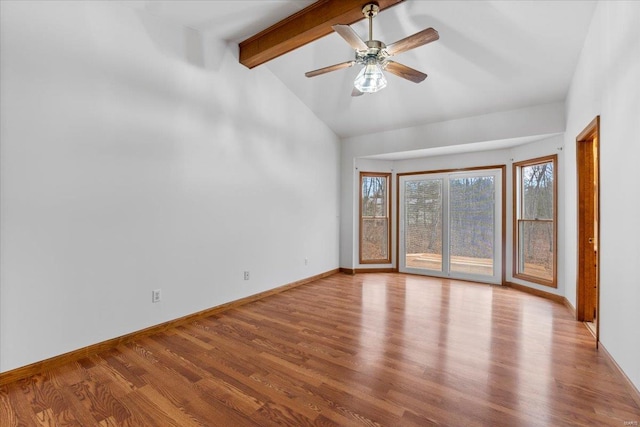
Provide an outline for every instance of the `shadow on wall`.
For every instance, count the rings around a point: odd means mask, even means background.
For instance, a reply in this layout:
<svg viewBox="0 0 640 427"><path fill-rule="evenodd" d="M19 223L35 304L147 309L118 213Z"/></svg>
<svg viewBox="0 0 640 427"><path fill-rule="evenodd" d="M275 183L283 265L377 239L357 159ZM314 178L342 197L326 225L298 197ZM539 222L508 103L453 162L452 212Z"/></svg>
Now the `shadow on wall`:
<svg viewBox="0 0 640 427"><path fill-rule="evenodd" d="M214 71L219 71L226 53L237 51L232 44L207 33L190 28L177 25L181 33L179 37L172 31L167 31L167 22L151 15L145 11L137 11L137 15L151 40L158 50L167 56L197 67Z"/></svg>
<svg viewBox="0 0 640 427"><path fill-rule="evenodd" d="M419 12L421 7L412 2L408 2L403 10L405 15L397 18L404 18L406 22L398 21L393 24L397 28L412 26L414 29L432 27L439 31L440 37L437 44L448 50L466 65L471 65L482 71L499 78L507 78L518 71L510 60L504 56L505 52L496 51L489 42L491 34L508 33L520 38L519 43L526 46L537 43L534 32L524 31L515 24L496 6L485 2L455 2L442 7L442 5L434 5L439 16L446 16L452 14L463 13L473 16L477 11L477 16L489 17L482 22L478 22L478 26L487 26L487 31L483 41L477 40L467 28L456 28L441 19ZM496 30L495 26L501 26L500 31ZM455 72L455 68L446 72ZM464 56L459 50L463 48Z"/></svg>

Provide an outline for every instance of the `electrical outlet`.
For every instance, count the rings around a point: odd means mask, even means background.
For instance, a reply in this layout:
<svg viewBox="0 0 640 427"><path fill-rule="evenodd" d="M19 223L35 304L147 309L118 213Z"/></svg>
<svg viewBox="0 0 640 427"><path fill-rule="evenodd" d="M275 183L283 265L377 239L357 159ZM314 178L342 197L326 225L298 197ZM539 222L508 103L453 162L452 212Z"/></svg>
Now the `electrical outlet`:
<svg viewBox="0 0 640 427"><path fill-rule="evenodd" d="M152 291L152 302L155 303L159 302L161 299L161 290L159 289L157 289Z"/></svg>
<svg viewBox="0 0 640 427"><path fill-rule="evenodd" d="M308 264L308 258L304 258L304 265L307 266Z"/></svg>
<svg viewBox="0 0 640 427"><path fill-rule="evenodd" d="M245 281L250 279L250 272L248 271L244 271L244 279Z"/></svg>

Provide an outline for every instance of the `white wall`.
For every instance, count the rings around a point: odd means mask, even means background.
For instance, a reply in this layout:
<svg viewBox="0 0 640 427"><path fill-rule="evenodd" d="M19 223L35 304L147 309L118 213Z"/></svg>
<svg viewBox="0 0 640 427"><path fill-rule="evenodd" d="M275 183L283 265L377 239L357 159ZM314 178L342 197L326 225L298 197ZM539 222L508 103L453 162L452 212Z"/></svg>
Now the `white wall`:
<svg viewBox="0 0 640 427"><path fill-rule="evenodd" d="M640 388L640 288L638 272L640 261L640 223L637 218L640 207L637 173L640 156L640 50L640 2L605 2L599 2L575 73L567 100L567 129L565 135L566 157L576 159L575 138L597 114L601 116L600 165L601 194L600 251L600 340L639 390ZM568 189L565 210L567 243L577 241L575 221L576 215L576 173L575 162L568 162L564 177ZM575 289L577 252L572 245L565 256L567 291L566 296L575 306Z"/></svg>
<svg viewBox="0 0 640 427"><path fill-rule="evenodd" d="M1 2L0 129L1 180L0 303L0 371L5 371L275 287L338 267L339 140L264 67L249 70L237 63L235 48L190 30L175 26L113 2ZM151 290L162 288L163 301L151 304ZM251 280L243 281L243 270L251 270Z"/></svg>

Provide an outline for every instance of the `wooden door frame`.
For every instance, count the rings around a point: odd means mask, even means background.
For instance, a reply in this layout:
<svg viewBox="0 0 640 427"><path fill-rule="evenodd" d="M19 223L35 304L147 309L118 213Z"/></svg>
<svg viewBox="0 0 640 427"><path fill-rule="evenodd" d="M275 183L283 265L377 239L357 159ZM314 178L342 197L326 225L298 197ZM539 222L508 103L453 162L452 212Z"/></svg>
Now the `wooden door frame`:
<svg viewBox="0 0 640 427"><path fill-rule="evenodd" d="M596 347L599 341L600 312L599 308L600 292L600 228L599 223L600 211L599 207L600 193L599 161L600 131L600 116L596 116L576 138L577 201L577 270L576 293L576 320L581 321L589 320L590 316L587 316L585 307L588 303L589 293L593 291L589 287L589 282L595 280L596 285L595 300ZM594 178L596 185L594 196L590 202L581 189L581 176L584 180L585 168L580 160L586 156L594 161L593 172L589 174ZM595 260L595 269L590 269L585 272L583 264L588 250L588 239L593 233L596 245ZM587 209L594 213L595 222L587 224L581 210L585 202L590 203ZM593 224L593 230L587 230L589 224ZM591 154L587 153L591 150Z"/></svg>

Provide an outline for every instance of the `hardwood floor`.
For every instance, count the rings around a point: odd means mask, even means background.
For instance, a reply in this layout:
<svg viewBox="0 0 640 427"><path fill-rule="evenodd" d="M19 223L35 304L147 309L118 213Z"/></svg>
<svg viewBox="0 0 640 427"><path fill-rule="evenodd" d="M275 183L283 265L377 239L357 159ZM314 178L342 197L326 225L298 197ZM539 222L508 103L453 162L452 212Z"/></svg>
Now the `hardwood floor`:
<svg viewBox="0 0 640 427"><path fill-rule="evenodd" d="M379 426L485 426L638 425L640 409L620 375L605 356L594 348L593 338L582 323L575 321L563 305L507 288L392 273L350 275L338 274L207 318L126 344L40 375L0 387L0 426L76 425L81 426Z"/></svg>

